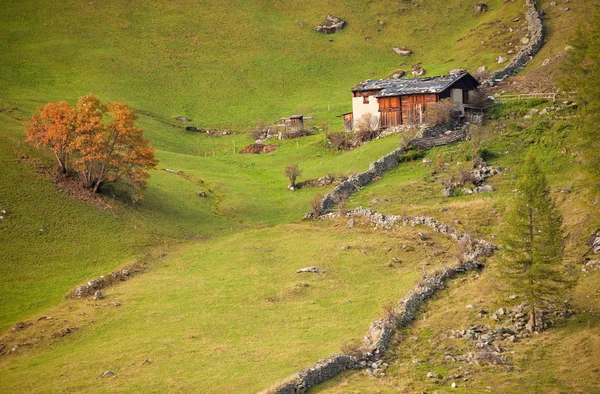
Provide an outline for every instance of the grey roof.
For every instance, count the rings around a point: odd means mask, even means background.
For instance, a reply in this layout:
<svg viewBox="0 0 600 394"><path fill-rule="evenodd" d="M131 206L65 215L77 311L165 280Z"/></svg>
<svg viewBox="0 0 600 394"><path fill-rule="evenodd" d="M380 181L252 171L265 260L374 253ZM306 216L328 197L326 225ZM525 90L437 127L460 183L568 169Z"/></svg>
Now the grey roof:
<svg viewBox="0 0 600 394"><path fill-rule="evenodd" d="M381 90L376 97L385 97L405 95L431 93L441 93L457 81L467 75L473 78L470 74L466 73L457 74L422 78L400 78L380 80L368 80L358 85L351 90L357 92L375 90Z"/></svg>

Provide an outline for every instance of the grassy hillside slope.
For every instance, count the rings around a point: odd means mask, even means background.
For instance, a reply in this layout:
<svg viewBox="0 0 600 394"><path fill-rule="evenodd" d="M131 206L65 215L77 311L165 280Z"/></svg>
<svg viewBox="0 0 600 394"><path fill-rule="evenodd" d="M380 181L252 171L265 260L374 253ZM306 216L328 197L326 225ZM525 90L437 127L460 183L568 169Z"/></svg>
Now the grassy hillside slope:
<svg viewBox="0 0 600 394"><path fill-rule="evenodd" d="M33 281L54 282L53 276L61 274L63 265L74 268L63 285L44 289L48 301L40 302L38 291L27 285L22 288L31 295L16 302L17 291L8 290L3 307L13 312L0 314L3 327L17 319L26 317L57 300L86 277L95 276L127 263L155 236L187 239L250 225L282 223L299 219L318 190L304 190L291 194L284 189L283 166L298 161L306 178L365 170L370 162L397 146L397 137L383 139L348 154L335 154L321 147L322 133L299 141L282 142L276 153L255 157L234 154L252 141L246 133L215 139L186 131L172 119L181 114L192 118L201 126L235 126L245 130L261 120L270 121L297 111L315 116L316 122L325 121L341 125L336 115L350 108L349 88L364 78L384 77L404 63L404 70L420 60L431 75L458 66L474 67L490 61L497 51L493 46L478 52L478 57L468 56L462 45L474 50L481 45L469 32L473 25L484 28L494 21L509 22L524 9L521 4L490 2L490 12L479 16L461 2L399 4L391 8L383 3L344 2L333 7L314 1L288 3L222 2L177 2L159 5L145 1L127 5L120 2L89 3L72 1L59 4L51 2L1 3L0 49L4 54L0 60L1 129L4 158L2 198L3 208L34 218L40 210L51 210L65 195L51 190L52 186L16 159L23 153L33 153L19 144L23 138L21 122L47 101L73 100L91 91L105 101L120 100L140 110L140 123L158 154L160 168L152 174L144 201L136 205L114 203L113 222L119 228L108 229L93 208L81 204L82 213L68 212L74 222L66 223L63 215L51 215L51 225L70 229L74 235L89 234L76 242L79 255L70 257L64 251L73 249L73 235L51 235L50 250L38 248L40 255L52 260L39 271L40 257L27 251L34 242L31 231L14 227L8 214L4 239L12 248L3 248L7 283L18 286L20 276ZM312 31L328 11L347 19L348 25L341 33L327 37ZM39 198L22 198L14 191L24 180L23 171L31 171L27 180L28 194ZM415 53L407 59L390 50L395 45L408 45ZM430 34L422 27L434 24L438 29ZM438 45L440 36L448 45ZM204 191L208 198L196 197ZM464 57L456 58L457 48ZM184 171L177 174L163 170Z"/></svg>
<svg viewBox="0 0 600 394"><path fill-rule="evenodd" d="M522 22L511 22L524 11L522 2L489 1L490 12L476 15L470 4L455 0L443 2L421 1L396 3L349 1L332 4L311 0L292 2L264 1L174 1L167 4L144 1L131 3L117 1L85 2L71 0L66 2L4 2L0 7L3 22L0 28L0 49L4 55L0 61L0 96L17 100L33 98L43 101L74 99L91 91L103 99L123 101L137 108L168 119L179 115L193 118L198 125L206 127L229 126L247 128L262 120L268 122L298 112L313 115L320 121L334 122L340 129L342 122L334 117L351 109L349 89L364 79L386 77L399 67L408 72L412 64L420 62L430 75L438 75L457 67L475 68L483 64L494 67L494 59L505 52L508 41L518 42ZM347 20L347 27L335 36L315 33L314 27L323 21L328 12ZM415 52L411 57L401 57L392 51L392 46L407 46Z"/></svg>
<svg viewBox="0 0 600 394"><path fill-rule="evenodd" d="M448 178L469 167L470 142L426 152L424 159L405 164L384 176L380 182L360 192L350 205L363 205L388 213L423 213L445 221L497 243L503 230L503 215L509 203L518 177L518 170L528 149L533 149L547 176L553 196L563 216L566 230L565 260L561 268L564 276L575 283L563 296L577 315L568 319L559 319L555 327L515 343L497 340L493 343L502 348L510 366L491 366L482 361L479 365L448 361L447 354L454 357L476 351L474 341L449 337L449 330L463 330L478 325L498 326L505 323L490 320L492 313L501 307L511 307L523 301L509 298L514 293L507 289L500 273L498 255L489 261L485 270L457 280L425 307L415 324L397 334L394 346L384 361L391 364L384 377L375 379L364 371L346 374L315 389L316 393L407 392L423 391L480 393L489 392L507 393L532 392L568 392L589 393L598 391L598 356L600 352L600 338L598 334L600 307L598 279L600 271L582 271L582 257L589 248L586 241L599 225L597 213L598 197L593 195L578 163L577 154L569 148L568 138L573 129L573 115L564 113L521 118L533 108L540 110L548 106L551 102L532 101L500 105L492 113L497 119L489 121L485 128L487 139L481 148L487 151L490 164L503 166L504 172L489 179L488 184L495 188L495 192L446 198L441 195L441 178ZM374 196L388 201L375 204L371 202ZM443 377L435 379L426 376L429 371ZM483 309L489 313L482 317L477 314ZM458 391L451 387L453 381L458 385ZM473 310L466 305L476 305ZM413 358L423 361L413 363Z"/></svg>
<svg viewBox="0 0 600 394"><path fill-rule="evenodd" d="M25 390L29 392L68 391L87 392L140 391L255 392L283 378L315 360L339 351L343 344L356 342L373 319L382 314L382 305L400 297L410 289L424 270L430 271L446 264L455 253L456 245L451 238L432 234L431 246L423 248L412 227L388 233L375 232L367 225L348 230L343 222L327 224L293 224L258 230L248 230L198 243L164 259L158 267L140 277L106 291L107 300L96 301L74 302L69 306L74 311L65 316L72 333L61 339L30 349L24 347L19 355L0 358L0 366L6 378L0 382L0 391ZM62 328L43 321L20 332L47 330L47 335ZM298 274L295 270L312 265L322 268L326 274ZM116 372L117 378L96 380L106 370ZM403 264L389 268L387 263L395 256L402 257ZM59 319L60 311L49 310L48 314ZM87 312L81 319L76 316L80 310Z"/></svg>
<svg viewBox="0 0 600 394"><path fill-rule="evenodd" d="M350 109L350 88L365 78L381 78L419 62L432 76L452 68L501 67L493 60L518 44L524 33L521 2L488 1L490 11L476 15L471 4L459 1L341 2L216 1L212 2L73 2L3 2L0 6L0 160L0 209L8 210L0 225L0 329L7 330L1 341L19 345L14 353L0 358L0 391L54 392L173 391L231 392L259 390L360 338L387 301L401 298L421 273L452 260L455 245L438 236L432 249L422 247L412 228L383 233L362 225L298 223L314 197L330 188L287 191L282 169L289 163L299 163L304 172L300 180L336 173L364 171L369 163L398 146L399 136L386 137L344 154L324 149L322 132L299 140L276 142L278 149L267 155L240 155L235 152L253 141L247 132L219 138L188 132L172 118L186 115L201 127L231 127L242 130L295 113L314 115L316 124L329 123L339 130L343 123L335 116ZM161 163L151 176L143 201L134 205L121 198L103 200L112 207L106 210L72 197L37 170L39 164L52 162L23 143L22 121L47 101L71 101L91 91L105 101L123 101L134 107ZM369 205L374 197L390 199L373 207L384 212L426 214L493 240L514 179L502 176L489 181L499 189L494 195L462 196L447 202L430 176L432 165L411 161L362 191L349 205ZM558 154L561 140L537 138L545 133L561 135L561 129L515 124L490 143L494 164L514 167L527 146L536 143L555 189L570 188L581 194L558 195L572 231L571 248L593 227L593 213L568 154ZM105 301L61 301L62 297L77 284L135 261L147 261L152 269L141 277L105 291ZM428 157L448 162L452 171L465 164L468 145L436 149ZM332 37L318 34L312 29L329 12L348 20L347 28ZM328 272L322 276L300 276L295 269L316 264ZM572 5L574 12L554 15L573 22L585 14L579 5ZM407 46L415 52L409 59L393 53L392 46ZM582 298L593 293L593 280L578 289ZM9 326L20 319L33 324L13 332ZM359 391L380 390L361 379ZM116 376L100 380L96 377L110 369ZM401 266L388 264L402 254ZM402 245L413 245L416 251L407 253ZM554 38L564 20L551 31Z"/></svg>

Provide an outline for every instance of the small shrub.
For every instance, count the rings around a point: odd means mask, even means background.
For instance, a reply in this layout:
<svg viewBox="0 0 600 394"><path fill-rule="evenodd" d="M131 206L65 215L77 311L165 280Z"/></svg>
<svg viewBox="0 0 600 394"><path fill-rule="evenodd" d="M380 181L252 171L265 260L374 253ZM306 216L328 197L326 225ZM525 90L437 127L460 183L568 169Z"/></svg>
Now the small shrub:
<svg viewBox="0 0 600 394"><path fill-rule="evenodd" d="M285 167L284 172L285 176L287 177L289 181L289 186L287 187L291 190L294 190L296 183L296 179L302 174L302 170L299 168L298 164L290 164Z"/></svg>
<svg viewBox="0 0 600 394"><path fill-rule="evenodd" d="M482 108L488 106L489 102L488 98L489 96L488 92L486 87L482 86L475 90L469 91L468 103L475 106Z"/></svg>
<svg viewBox="0 0 600 394"><path fill-rule="evenodd" d="M282 133L282 139L288 139L299 138L304 136L308 136L312 134L312 130L311 129L301 128L303 129L293 130L287 130Z"/></svg>
<svg viewBox="0 0 600 394"><path fill-rule="evenodd" d="M470 183L474 184L473 174L469 171L464 171L459 174L457 181L458 186L463 186L468 183Z"/></svg>
<svg viewBox="0 0 600 394"><path fill-rule="evenodd" d="M410 127L405 131L401 134L402 141L400 145L401 148L409 148L409 147L412 143L412 142L420 130L418 127L413 126L411 127Z"/></svg>
<svg viewBox="0 0 600 394"><path fill-rule="evenodd" d="M337 132L333 133L329 133L327 136L327 140L330 146L336 149L341 150L348 150L353 147L353 143L352 139L353 135L351 133L343 132Z"/></svg>
<svg viewBox="0 0 600 394"><path fill-rule="evenodd" d="M461 264L465 263L469 258L469 254L473 249L475 245L475 239L470 233L466 233L458 242L457 261Z"/></svg>
<svg viewBox="0 0 600 394"><path fill-rule="evenodd" d="M347 211L346 204L348 195L344 193L341 193L335 200L337 212L339 216L340 217L344 217L346 214L348 210Z"/></svg>
<svg viewBox="0 0 600 394"><path fill-rule="evenodd" d="M395 303L391 301L388 302L383 305L384 315L384 320L393 321L396 317L395 307L396 307Z"/></svg>
<svg viewBox="0 0 600 394"><path fill-rule="evenodd" d="M430 125L434 126L446 123L453 119L455 108L454 103L448 98L439 101L428 106L425 115L425 122Z"/></svg>
<svg viewBox="0 0 600 394"><path fill-rule="evenodd" d="M367 113L357 120L355 127L355 132L354 136L355 140L359 143L363 143L371 140L376 137L379 133L379 123L377 117L376 117L369 113Z"/></svg>
<svg viewBox="0 0 600 394"><path fill-rule="evenodd" d="M488 68L481 68L472 73L472 76L478 80L480 82L486 80L490 77L491 74L489 70L486 69Z"/></svg>
<svg viewBox="0 0 600 394"><path fill-rule="evenodd" d="M425 156L425 152L417 148L414 148L410 149L405 153L400 156L399 156L398 160L400 163L404 162L408 162L415 161L421 159Z"/></svg>
<svg viewBox="0 0 600 394"><path fill-rule="evenodd" d="M481 146L483 142L487 136L484 129L481 126L471 125L468 132L468 136L471 142L471 147L472 147L470 156L472 161L473 167L475 167L480 163L482 159L481 154Z"/></svg>
<svg viewBox="0 0 600 394"><path fill-rule="evenodd" d="M311 212L313 216L313 219L318 219L321 215L323 212L322 205L323 195L318 195L312 200L311 201Z"/></svg>
<svg viewBox="0 0 600 394"><path fill-rule="evenodd" d="M360 360L364 358L364 352L362 348L362 344L360 340L354 340L354 341L342 344L341 349L340 349L343 354L354 357Z"/></svg>

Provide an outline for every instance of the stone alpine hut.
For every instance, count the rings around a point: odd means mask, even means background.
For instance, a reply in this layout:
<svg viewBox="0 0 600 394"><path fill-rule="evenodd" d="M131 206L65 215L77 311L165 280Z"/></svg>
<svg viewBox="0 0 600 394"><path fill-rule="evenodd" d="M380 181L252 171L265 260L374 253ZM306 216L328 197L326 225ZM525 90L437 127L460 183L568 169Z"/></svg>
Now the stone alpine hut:
<svg viewBox="0 0 600 394"><path fill-rule="evenodd" d="M445 98L451 98L462 117L469 108L469 92L477 89L479 83L473 76L466 72L433 77L417 78L400 78L377 80L368 80L359 84L352 89L352 112L343 114L346 132L352 130L356 120L369 113L377 119L381 128L387 128L412 123L422 123L424 114L428 106Z"/></svg>

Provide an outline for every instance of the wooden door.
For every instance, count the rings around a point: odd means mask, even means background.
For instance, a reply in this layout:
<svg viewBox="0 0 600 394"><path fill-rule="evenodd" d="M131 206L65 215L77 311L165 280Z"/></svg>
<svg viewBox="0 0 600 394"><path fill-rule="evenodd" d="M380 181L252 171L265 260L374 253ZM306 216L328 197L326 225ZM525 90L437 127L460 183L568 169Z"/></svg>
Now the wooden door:
<svg viewBox="0 0 600 394"><path fill-rule="evenodd" d="M393 126L402 125L402 118L401 97L397 96L395 97L386 97L378 99L379 104L380 120L380 124L382 128L387 128Z"/></svg>

